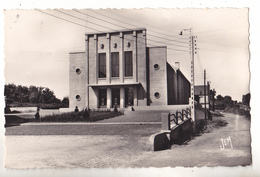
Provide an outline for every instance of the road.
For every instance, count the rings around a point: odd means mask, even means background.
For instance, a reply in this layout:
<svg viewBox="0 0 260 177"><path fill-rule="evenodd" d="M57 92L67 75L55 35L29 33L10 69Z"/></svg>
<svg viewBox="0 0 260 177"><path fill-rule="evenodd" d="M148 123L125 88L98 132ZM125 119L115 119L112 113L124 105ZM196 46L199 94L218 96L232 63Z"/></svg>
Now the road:
<svg viewBox="0 0 260 177"><path fill-rule="evenodd" d="M134 114L142 115L136 111L131 115L114 118L115 119L101 121L100 124L46 124L24 124L20 126L10 127L6 128L6 139L7 151L6 168L14 168L72 168L81 167L85 168L126 167L171 167L182 166L186 167L201 166L224 166L249 165L252 161L251 154L250 121L244 117L226 113L224 113L224 117L215 117L214 120L226 121L229 124L218 128L209 126L207 132L196 137L184 145L173 145L171 149L161 151L153 152L149 143L149 138L152 133L159 132L160 126L158 117L159 112L149 115L153 117L152 122L146 121L148 119L144 117L137 122ZM231 137L233 149L227 147L221 151L221 139ZM135 119L135 123L131 122Z"/></svg>

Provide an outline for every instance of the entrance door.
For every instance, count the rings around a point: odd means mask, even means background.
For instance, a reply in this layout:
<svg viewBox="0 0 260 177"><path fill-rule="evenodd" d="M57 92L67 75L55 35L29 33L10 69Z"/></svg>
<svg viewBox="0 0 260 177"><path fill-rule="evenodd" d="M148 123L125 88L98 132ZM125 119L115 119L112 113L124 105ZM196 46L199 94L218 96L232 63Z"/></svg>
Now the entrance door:
<svg viewBox="0 0 260 177"><path fill-rule="evenodd" d="M125 88L125 102L126 106L125 104L126 108L128 106L133 106L134 94L134 89L132 88Z"/></svg>
<svg viewBox="0 0 260 177"><path fill-rule="evenodd" d="M107 103L107 93L106 89L99 89L99 107L102 108L106 108L107 106L106 107Z"/></svg>
<svg viewBox="0 0 260 177"><path fill-rule="evenodd" d="M120 106L120 89L116 88L115 88L113 89L112 90L112 102L113 108L115 105Z"/></svg>

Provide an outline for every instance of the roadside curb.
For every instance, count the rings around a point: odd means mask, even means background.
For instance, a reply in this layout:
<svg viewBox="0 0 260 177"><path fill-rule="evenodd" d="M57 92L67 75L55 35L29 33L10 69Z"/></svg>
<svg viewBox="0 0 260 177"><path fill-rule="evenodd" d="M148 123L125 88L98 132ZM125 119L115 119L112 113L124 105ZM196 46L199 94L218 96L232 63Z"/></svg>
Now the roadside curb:
<svg viewBox="0 0 260 177"><path fill-rule="evenodd" d="M31 122L29 123L25 123L21 124L21 126L25 126L42 125L148 125L157 124L161 124L161 122L115 122L103 123L87 122L63 122L65 123L57 122L58 123L54 122L44 122L38 123L40 122L35 122L31 123Z"/></svg>

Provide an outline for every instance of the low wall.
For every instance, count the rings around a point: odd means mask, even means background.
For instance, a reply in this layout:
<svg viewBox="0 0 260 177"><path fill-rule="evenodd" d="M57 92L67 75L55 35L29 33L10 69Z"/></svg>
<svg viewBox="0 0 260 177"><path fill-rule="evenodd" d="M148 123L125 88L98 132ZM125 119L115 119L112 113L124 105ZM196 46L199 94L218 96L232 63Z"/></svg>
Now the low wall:
<svg viewBox="0 0 260 177"><path fill-rule="evenodd" d="M10 107L10 110L13 111L18 111L22 113L35 112L37 111L37 107Z"/></svg>
<svg viewBox="0 0 260 177"><path fill-rule="evenodd" d="M191 119L188 119L186 120L177 126L172 129L170 133L170 139L172 144L182 144L186 141L191 138L192 132L192 124Z"/></svg>
<svg viewBox="0 0 260 177"><path fill-rule="evenodd" d="M191 106L187 104L183 104L185 105L168 105L162 106L164 105L156 106L133 106L133 110L135 111L144 110L167 110L171 111L185 109Z"/></svg>
<svg viewBox="0 0 260 177"><path fill-rule="evenodd" d="M181 144L190 139L193 132L192 131L192 124L191 119L187 119L178 125L172 128L171 130L167 131L162 131L158 133L152 135L149 140L151 144L153 152L154 151L164 150L170 148L172 144Z"/></svg>

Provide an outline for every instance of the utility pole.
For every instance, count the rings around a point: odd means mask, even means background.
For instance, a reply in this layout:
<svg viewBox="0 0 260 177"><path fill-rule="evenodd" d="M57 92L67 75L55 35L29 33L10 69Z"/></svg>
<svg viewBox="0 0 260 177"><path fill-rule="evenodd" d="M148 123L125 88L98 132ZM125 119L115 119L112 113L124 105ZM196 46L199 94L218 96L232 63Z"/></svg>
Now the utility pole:
<svg viewBox="0 0 260 177"><path fill-rule="evenodd" d="M190 33L190 49L191 65L191 74L190 91L190 97L191 95L190 104L189 102L191 109L191 118L193 122L193 128L194 132L196 128L196 124L195 119L196 121L195 114L195 103L194 98L195 100L194 85L195 85L194 78L195 78L194 75L194 55L196 48L194 48L195 45L197 45L193 43L197 41L195 40L193 40L197 37L192 35L192 28L188 29L182 29L182 30L179 34L179 35L183 35L183 31L189 31Z"/></svg>
<svg viewBox="0 0 260 177"><path fill-rule="evenodd" d="M208 109L211 110L210 99L210 84L208 80L207 82L207 89L208 103Z"/></svg>
<svg viewBox="0 0 260 177"><path fill-rule="evenodd" d="M206 68L204 71L204 100L205 114L205 121L207 118L207 112L206 99Z"/></svg>
<svg viewBox="0 0 260 177"><path fill-rule="evenodd" d="M214 101L215 97L214 99L215 95L215 89L213 89L212 94L212 102L213 102L212 106L212 110L215 111L215 104L214 106L215 102L214 104L215 99Z"/></svg>
<svg viewBox="0 0 260 177"><path fill-rule="evenodd" d="M195 107L194 100L195 96L194 89L194 36L190 36L191 44L191 104L190 102L191 106L191 116L194 122L195 125Z"/></svg>

